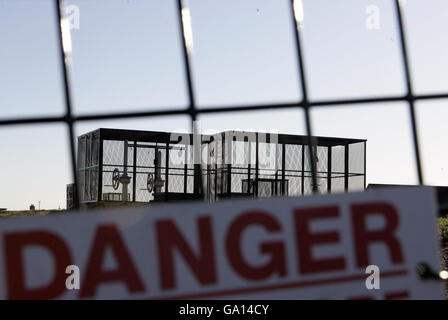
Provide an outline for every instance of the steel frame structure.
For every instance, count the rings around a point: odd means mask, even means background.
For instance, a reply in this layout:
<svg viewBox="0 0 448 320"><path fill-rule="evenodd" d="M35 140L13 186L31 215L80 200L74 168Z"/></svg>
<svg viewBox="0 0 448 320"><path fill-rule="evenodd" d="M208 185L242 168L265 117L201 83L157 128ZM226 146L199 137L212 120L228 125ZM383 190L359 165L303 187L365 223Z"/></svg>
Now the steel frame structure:
<svg viewBox="0 0 448 320"><path fill-rule="evenodd" d="M85 204L106 201L142 202L188 200L203 198L209 201L238 197L267 197L281 195L302 195L312 193L312 176L305 150L308 142L308 136L284 134L241 131L231 131L219 132L212 135L200 135L200 173L196 172L193 155L195 148L193 134L134 130L110 129L101 128L82 135L78 137L78 161L77 165L81 203ZM318 189L320 193L339 192L353 190L364 190L366 185L366 140L342 138L316 137L317 144L315 150L318 167L316 173L319 184ZM195 188L193 181L197 174L201 175L204 194L200 194L199 188ZM125 183L118 182L119 176L126 176Z"/></svg>

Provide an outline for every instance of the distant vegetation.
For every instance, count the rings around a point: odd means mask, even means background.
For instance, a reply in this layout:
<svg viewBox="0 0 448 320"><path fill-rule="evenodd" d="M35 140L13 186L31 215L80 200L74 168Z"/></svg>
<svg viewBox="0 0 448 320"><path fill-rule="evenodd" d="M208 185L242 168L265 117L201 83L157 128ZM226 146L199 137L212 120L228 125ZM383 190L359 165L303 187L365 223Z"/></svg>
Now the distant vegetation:
<svg viewBox="0 0 448 320"><path fill-rule="evenodd" d="M51 213L57 212L59 211L49 210L38 210L31 212L33 211L27 210L23 210L25 211L0 211L0 218L3 217L15 217L34 216L42 216Z"/></svg>
<svg viewBox="0 0 448 320"><path fill-rule="evenodd" d="M438 224L439 232L439 237L441 241L442 247L448 247L448 218L444 217L446 218L439 218Z"/></svg>

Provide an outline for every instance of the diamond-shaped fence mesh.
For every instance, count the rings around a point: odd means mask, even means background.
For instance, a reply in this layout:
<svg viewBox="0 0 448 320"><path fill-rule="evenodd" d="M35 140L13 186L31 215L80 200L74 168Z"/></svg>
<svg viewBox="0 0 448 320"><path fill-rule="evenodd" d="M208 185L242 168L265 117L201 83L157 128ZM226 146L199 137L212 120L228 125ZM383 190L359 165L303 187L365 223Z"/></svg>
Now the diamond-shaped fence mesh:
<svg viewBox="0 0 448 320"><path fill-rule="evenodd" d="M332 173L331 186L331 190L333 193L344 192L345 190L345 185L344 174L336 173Z"/></svg>
<svg viewBox="0 0 448 320"><path fill-rule="evenodd" d="M292 145L289 144L285 145L285 168L288 170L292 170L301 171L302 167L302 146L300 145Z"/></svg>
<svg viewBox="0 0 448 320"><path fill-rule="evenodd" d="M278 148L276 144L268 143L259 143L259 155L258 159L259 163L259 169L264 169L277 170L278 168L278 161L279 157L281 160L281 154L282 153L278 154Z"/></svg>
<svg viewBox="0 0 448 320"><path fill-rule="evenodd" d="M136 201L148 202L153 199L153 195L148 191L147 186L147 179L148 173L137 173L136 178Z"/></svg>
<svg viewBox="0 0 448 320"><path fill-rule="evenodd" d="M124 141L116 141L104 140L103 143L103 165L118 166L123 166L124 164ZM132 152L131 154L128 149L128 160L131 155L132 158ZM128 162L128 165L133 164Z"/></svg>
<svg viewBox="0 0 448 320"><path fill-rule="evenodd" d="M304 177L303 194L311 194L312 192L312 180L311 176L306 176L308 177Z"/></svg>
<svg viewBox="0 0 448 320"><path fill-rule="evenodd" d="M317 147L316 158L316 164L317 172L320 173L327 173L328 171L328 147L323 147L319 146Z"/></svg>
<svg viewBox="0 0 448 320"><path fill-rule="evenodd" d="M98 201L98 183L99 161L99 138L98 134L89 134L79 138L78 141L79 146L78 159L79 165L77 173L80 181L80 198L85 202Z"/></svg>
<svg viewBox="0 0 448 320"><path fill-rule="evenodd" d="M345 147L343 146L335 146L331 148L332 159L332 163L331 165L333 174L334 173L339 173L343 174L345 170L344 166L345 158Z"/></svg>
<svg viewBox="0 0 448 320"><path fill-rule="evenodd" d="M247 180L248 178L248 169L242 168L232 168L232 174L231 191L237 193L248 193L247 188L243 188L243 180Z"/></svg>
<svg viewBox="0 0 448 320"><path fill-rule="evenodd" d="M364 147L364 143L357 143L349 145L349 169L350 173L354 173L363 174L365 169L364 166L364 158L365 152Z"/></svg>
<svg viewBox="0 0 448 320"><path fill-rule="evenodd" d="M242 141L233 141L232 146L232 166L235 167L247 167L248 164L250 160L249 157L249 143L246 143Z"/></svg>
<svg viewBox="0 0 448 320"><path fill-rule="evenodd" d="M103 140L103 151L102 198L105 199L118 199L122 202L125 192L122 183L115 183L118 187L116 190L114 187L114 182L113 177L114 171L118 170L118 175L121 176L125 174L125 167L126 169L126 173L130 178L131 183L128 184L127 196L129 201L133 199L133 191L132 182L134 179L133 169L134 155L134 149L133 142L129 141ZM125 160L125 146L127 146L127 157Z"/></svg>
<svg viewBox="0 0 448 320"><path fill-rule="evenodd" d="M288 182L289 187L284 194L289 195L302 195L302 174L303 176L302 167L302 145L295 145L285 144L285 158L286 178Z"/></svg>
<svg viewBox="0 0 448 320"><path fill-rule="evenodd" d="M272 182L270 181L265 181L262 180L258 181L258 196L261 197L269 197L273 195L273 189Z"/></svg>

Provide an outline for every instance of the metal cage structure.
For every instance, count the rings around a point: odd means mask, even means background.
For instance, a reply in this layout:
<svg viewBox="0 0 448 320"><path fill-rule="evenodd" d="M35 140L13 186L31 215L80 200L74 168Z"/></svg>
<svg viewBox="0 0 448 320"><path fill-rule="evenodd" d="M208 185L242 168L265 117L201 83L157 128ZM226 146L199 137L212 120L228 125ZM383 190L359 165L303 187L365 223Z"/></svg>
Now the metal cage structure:
<svg viewBox="0 0 448 320"><path fill-rule="evenodd" d="M104 201L135 202L166 202L182 200L204 199L213 202L222 199L241 197L259 197L307 195L313 192L312 171L310 167L308 136L238 131L227 131L209 135L201 135L196 140L192 134L112 129L98 129L78 137L78 177L81 203L86 204ZM341 192L366 189L366 140L323 137L316 137L314 149L316 160L317 189L319 193ZM202 184L195 183L195 175L200 175Z"/></svg>

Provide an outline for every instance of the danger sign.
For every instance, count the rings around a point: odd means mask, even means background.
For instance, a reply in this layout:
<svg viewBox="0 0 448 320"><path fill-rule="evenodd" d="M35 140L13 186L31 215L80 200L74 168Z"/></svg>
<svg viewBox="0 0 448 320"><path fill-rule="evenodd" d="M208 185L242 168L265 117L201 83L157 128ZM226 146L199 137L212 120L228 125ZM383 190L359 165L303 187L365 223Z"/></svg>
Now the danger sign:
<svg viewBox="0 0 448 320"><path fill-rule="evenodd" d="M435 299L443 297L439 281L422 280L416 273L417 264L425 263L435 270L440 270L433 189L423 188L406 188L350 194L256 200L225 201L212 204L202 203L153 206L124 210L114 210L18 219L4 219L0 225L0 297L12 299L113 299L118 298L141 299L353 299ZM377 283L369 286L367 269L374 270Z"/></svg>

